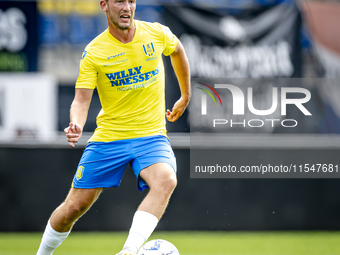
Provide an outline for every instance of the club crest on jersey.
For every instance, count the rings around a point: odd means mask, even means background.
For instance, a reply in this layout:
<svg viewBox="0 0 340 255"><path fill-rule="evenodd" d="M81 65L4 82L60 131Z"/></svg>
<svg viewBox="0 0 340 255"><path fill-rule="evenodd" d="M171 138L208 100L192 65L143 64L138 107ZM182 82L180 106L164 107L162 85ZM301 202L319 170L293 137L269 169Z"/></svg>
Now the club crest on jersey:
<svg viewBox="0 0 340 255"><path fill-rule="evenodd" d="M83 176L84 167L83 166L79 166L77 170L76 177L77 180L81 179Z"/></svg>
<svg viewBox="0 0 340 255"><path fill-rule="evenodd" d="M144 44L143 45L144 52L146 56L151 57L154 55L155 51L154 46L152 42Z"/></svg>

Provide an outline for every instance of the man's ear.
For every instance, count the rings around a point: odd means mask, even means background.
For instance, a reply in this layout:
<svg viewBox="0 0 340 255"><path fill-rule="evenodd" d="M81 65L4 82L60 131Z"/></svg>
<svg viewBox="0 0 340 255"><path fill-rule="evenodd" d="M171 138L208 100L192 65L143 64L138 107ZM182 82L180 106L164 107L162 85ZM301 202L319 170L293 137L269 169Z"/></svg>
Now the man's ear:
<svg viewBox="0 0 340 255"><path fill-rule="evenodd" d="M106 12L108 9L108 5L107 1L108 1L110 0L105 1L107 0L100 0L100 5L103 11Z"/></svg>

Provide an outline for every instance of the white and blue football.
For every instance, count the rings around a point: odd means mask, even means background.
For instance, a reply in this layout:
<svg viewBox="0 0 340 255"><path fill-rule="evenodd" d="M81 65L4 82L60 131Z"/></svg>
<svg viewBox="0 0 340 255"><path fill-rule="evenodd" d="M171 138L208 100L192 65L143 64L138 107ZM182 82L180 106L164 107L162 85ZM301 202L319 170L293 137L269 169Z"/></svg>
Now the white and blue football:
<svg viewBox="0 0 340 255"><path fill-rule="evenodd" d="M165 240L160 239L156 239L148 242L143 245L138 252L137 255L180 255L179 252L175 246L171 243Z"/></svg>

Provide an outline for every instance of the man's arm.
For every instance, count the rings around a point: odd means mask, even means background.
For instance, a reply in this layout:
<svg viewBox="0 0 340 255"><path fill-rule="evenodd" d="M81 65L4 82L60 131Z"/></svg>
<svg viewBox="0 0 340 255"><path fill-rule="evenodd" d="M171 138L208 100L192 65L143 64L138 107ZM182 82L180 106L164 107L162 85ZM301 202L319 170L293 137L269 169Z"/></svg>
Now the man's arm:
<svg viewBox="0 0 340 255"><path fill-rule="evenodd" d="M167 110L166 116L169 122L174 122L182 115L186 108L190 100L191 95L190 74L189 63L183 46L179 40L178 40L176 48L174 52L170 56L172 65L179 83L181 93L181 97L174 105L171 112Z"/></svg>
<svg viewBox="0 0 340 255"><path fill-rule="evenodd" d="M71 147L75 147L74 143L78 142L82 134L83 128L86 122L88 113L89 106L92 98L93 93L93 89L75 89L75 97L71 105L70 112L70 123L68 127L63 130L66 134L68 142Z"/></svg>

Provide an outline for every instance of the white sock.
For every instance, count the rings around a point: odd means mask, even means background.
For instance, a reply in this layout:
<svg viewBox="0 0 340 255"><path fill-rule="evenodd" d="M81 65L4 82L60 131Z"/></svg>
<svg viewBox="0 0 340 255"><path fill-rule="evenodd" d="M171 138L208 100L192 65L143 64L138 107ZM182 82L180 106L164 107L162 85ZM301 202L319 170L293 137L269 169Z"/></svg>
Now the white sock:
<svg viewBox="0 0 340 255"><path fill-rule="evenodd" d="M45 231L42 238L40 246L38 250L37 255L52 255L55 249L66 239L70 232L58 232L53 229L50 224L50 221L48 221Z"/></svg>
<svg viewBox="0 0 340 255"><path fill-rule="evenodd" d="M136 211L135 215L134 215L132 224L129 233L128 237L124 245L123 250L128 250L133 252L137 252L144 242L146 242L156 227L159 221L157 217L152 214L149 213L144 211Z"/></svg>

